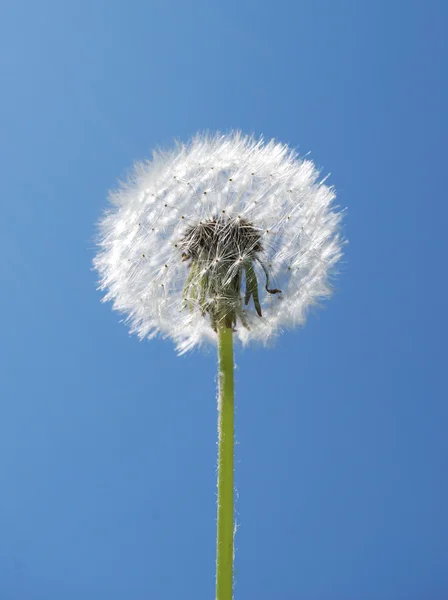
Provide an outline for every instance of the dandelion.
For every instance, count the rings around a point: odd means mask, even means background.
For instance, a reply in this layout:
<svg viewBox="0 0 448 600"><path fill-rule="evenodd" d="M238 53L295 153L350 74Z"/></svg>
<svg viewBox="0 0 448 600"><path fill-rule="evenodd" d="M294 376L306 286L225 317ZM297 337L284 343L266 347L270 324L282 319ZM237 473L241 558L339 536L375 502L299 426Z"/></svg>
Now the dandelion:
<svg viewBox="0 0 448 600"><path fill-rule="evenodd" d="M206 343L218 344L219 360L219 420L217 575L217 600L232 600L233 528L233 396L233 340L267 343L282 331L304 323L308 309L331 294L330 278L341 255L340 214L333 206L335 192L322 181L312 161L298 156L284 144L249 137L237 132L226 135L198 135L187 145L179 143L172 151L154 153L153 160L136 164L128 180L110 195L112 205L101 221L99 251L94 264L100 275L100 287L116 309L125 315L131 330L141 338L152 338L158 334L173 339L180 354Z"/></svg>

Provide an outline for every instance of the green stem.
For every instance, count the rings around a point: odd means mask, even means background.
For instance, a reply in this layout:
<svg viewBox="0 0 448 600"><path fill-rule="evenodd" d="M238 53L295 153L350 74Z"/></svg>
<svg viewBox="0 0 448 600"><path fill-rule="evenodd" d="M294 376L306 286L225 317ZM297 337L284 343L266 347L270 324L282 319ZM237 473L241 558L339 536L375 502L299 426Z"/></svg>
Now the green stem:
<svg viewBox="0 0 448 600"><path fill-rule="evenodd" d="M218 436L219 441L218 462L218 497L217 520L216 592L216 600L232 600L233 594L233 569L234 505L234 379L233 348L233 333L231 328L221 326L218 330L219 359Z"/></svg>

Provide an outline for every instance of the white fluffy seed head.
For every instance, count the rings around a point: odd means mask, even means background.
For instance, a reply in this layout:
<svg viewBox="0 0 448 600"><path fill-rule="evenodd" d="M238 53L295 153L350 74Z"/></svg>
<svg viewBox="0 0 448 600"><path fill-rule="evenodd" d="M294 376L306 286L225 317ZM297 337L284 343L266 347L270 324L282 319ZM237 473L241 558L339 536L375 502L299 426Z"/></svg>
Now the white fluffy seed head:
<svg viewBox="0 0 448 600"><path fill-rule="evenodd" d="M111 206L100 223L99 250L93 264L100 274L100 288L105 291L104 300L111 300L115 309L125 314L132 330L142 338L150 338L159 333L174 340L181 353L207 341L216 342L216 330L218 326L235 327L237 337L244 343L253 340L266 342L285 328L304 323L307 308L330 294L329 278L341 256L342 243L339 232L341 213L333 208L334 190L319 180L319 174L311 160L299 158L288 146L274 141L267 143L237 132L226 135L198 135L187 145L179 144L171 151L154 153L152 161L137 163L127 182L110 194Z"/></svg>

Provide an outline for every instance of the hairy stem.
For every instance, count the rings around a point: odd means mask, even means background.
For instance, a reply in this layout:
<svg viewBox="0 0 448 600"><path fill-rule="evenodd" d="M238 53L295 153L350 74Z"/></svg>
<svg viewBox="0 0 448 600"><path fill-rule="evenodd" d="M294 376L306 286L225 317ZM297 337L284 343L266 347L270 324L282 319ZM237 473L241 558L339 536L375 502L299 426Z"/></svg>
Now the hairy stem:
<svg viewBox="0 0 448 600"><path fill-rule="evenodd" d="M234 391L233 336L232 329L221 325L218 330L219 346L219 363L218 432L219 447L218 454L218 496L217 519L216 590L216 600L232 600L233 593L233 569L234 505Z"/></svg>

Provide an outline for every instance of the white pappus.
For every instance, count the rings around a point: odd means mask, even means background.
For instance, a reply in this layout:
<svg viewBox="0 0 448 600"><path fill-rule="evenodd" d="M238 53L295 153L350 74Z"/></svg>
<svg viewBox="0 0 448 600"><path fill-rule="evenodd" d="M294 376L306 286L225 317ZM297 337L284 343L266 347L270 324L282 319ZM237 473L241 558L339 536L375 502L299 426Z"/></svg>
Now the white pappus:
<svg viewBox="0 0 448 600"><path fill-rule="evenodd" d="M100 289L105 291L104 300L112 302L115 309L126 315L130 328L142 338L154 336L159 333L174 340L180 353L209 341L216 343L216 329L221 325L233 328L241 342L269 340L284 329L304 323L307 308L331 294L330 278L342 253L340 230L341 214L332 204L336 193L322 181L312 161L299 156L286 145L273 140L268 143L236 131L229 134L199 134L188 144L178 143L171 151L154 153L152 160L136 164L128 180L110 195L111 205L101 220L97 255L93 262L100 276Z"/></svg>

